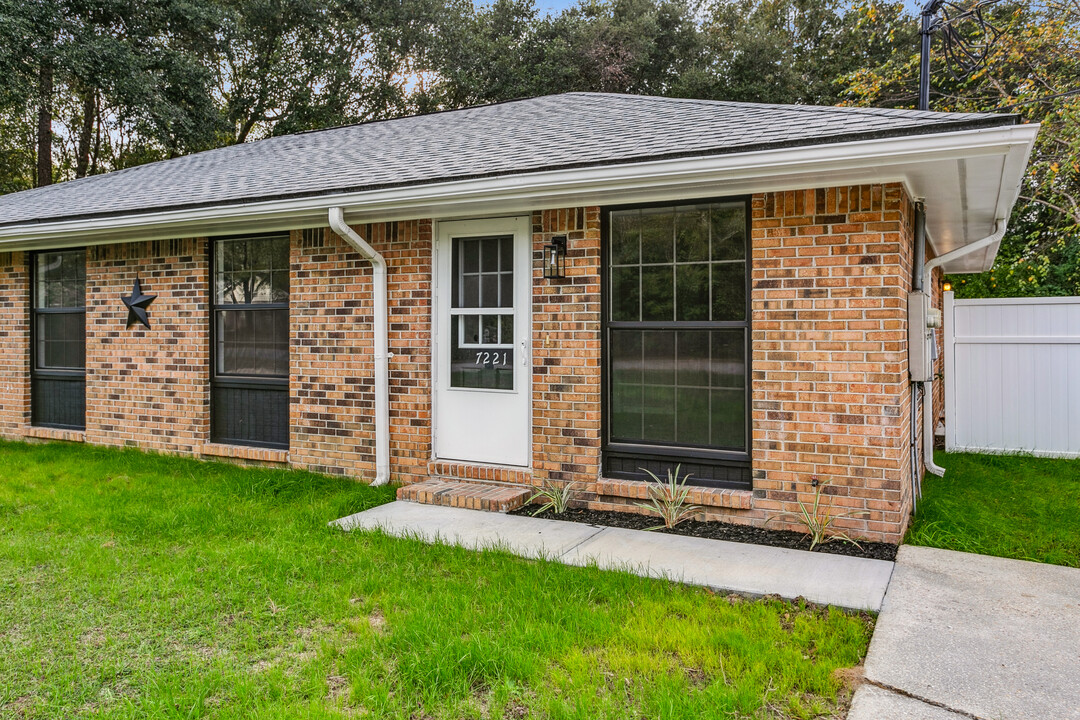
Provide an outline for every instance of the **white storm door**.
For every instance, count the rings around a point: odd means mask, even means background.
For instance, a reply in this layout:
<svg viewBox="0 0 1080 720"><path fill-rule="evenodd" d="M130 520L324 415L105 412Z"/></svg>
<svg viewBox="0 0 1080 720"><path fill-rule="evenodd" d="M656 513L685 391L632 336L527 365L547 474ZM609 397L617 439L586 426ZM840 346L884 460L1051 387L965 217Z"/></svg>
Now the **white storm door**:
<svg viewBox="0 0 1080 720"><path fill-rule="evenodd" d="M528 466L531 441L531 223L529 217L518 217L438 223L435 277L435 345L434 354L435 398L434 446L436 458L516 466Z"/></svg>

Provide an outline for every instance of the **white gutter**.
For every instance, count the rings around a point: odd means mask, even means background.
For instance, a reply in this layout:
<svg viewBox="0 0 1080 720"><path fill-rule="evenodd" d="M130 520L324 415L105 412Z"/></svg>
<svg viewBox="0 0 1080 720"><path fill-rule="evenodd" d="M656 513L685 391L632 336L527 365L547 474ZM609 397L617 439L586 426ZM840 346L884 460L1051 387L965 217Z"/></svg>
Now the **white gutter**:
<svg viewBox="0 0 1080 720"><path fill-rule="evenodd" d="M1009 173L1020 177L1039 125L1013 126L771 150L556 170L267 201L249 201L203 207L71 220L49 221L0 227L0 251L37 249L250 232L320 227L330 207L347 207L355 222L386 222L427 217L449 218L572 206L676 199L699 195L742 194L871 182L909 182L904 168L916 163L1014 154L1019 160ZM926 195L927 191L908 187L912 195Z"/></svg>
<svg viewBox="0 0 1080 720"><path fill-rule="evenodd" d="M923 274L923 286L928 292L931 285L932 273L936 268L944 265L958 258L1000 242L1007 230L1007 219L1000 218L996 220L994 233L958 249L933 258L925 263ZM939 477L944 475L945 469L935 464L933 458L934 440L932 411L927 411L927 398L929 398L929 407L933 408L933 380L923 381L923 437L924 459L926 470Z"/></svg>
<svg viewBox="0 0 1080 720"><path fill-rule="evenodd" d="M385 485L390 479L389 447L390 443L389 430L388 322L387 268L384 258L350 227L345 222L342 207L331 207L328 212L329 226L362 256L371 263L373 270L373 323L375 400L376 474L372 486Z"/></svg>

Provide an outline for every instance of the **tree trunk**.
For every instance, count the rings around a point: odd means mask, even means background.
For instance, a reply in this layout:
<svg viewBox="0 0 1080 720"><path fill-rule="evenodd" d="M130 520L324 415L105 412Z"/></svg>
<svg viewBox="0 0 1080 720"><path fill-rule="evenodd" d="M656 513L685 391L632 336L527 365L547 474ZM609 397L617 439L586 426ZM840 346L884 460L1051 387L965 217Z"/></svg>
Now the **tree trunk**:
<svg viewBox="0 0 1080 720"><path fill-rule="evenodd" d="M52 123L53 69L49 61L43 61L39 73L39 95L37 141L37 170L36 187L49 186L52 182L52 150L53 138Z"/></svg>
<svg viewBox="0 0 1080 720"><path fill-rule="evenodd" d="M91 142L93 137L96 118L96 90L89 90L83 98L83 120L79 135L78 142L75 172L75 178L82 178L86 176L90 161Z"/></svg>

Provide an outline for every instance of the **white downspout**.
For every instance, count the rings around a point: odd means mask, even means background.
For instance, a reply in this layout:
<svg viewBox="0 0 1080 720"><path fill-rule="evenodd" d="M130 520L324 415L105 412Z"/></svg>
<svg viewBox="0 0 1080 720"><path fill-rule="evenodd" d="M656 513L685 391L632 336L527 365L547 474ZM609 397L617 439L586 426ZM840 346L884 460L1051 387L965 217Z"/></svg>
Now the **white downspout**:
<svg viewBox="0 0 1080 720"><path fill-rule="evenodd" d="M331 207L328 213L330 227L363 257L371 263L373 270L373 319L374 353L376 462L376 476L371 484L376 486L388 483L390 479L389 438L388 313L387 272L385 259L345 223L342 207Z"/></svg>
<svg viewBox="0 0 1080 720"><path fill-rule="evenodd" d="M997 219L995 225L995 230L992 234L972 243L934 258L925 263L923 274L923 287L929 289L933 270L946 263L992 245L1001 240L1007 230L1007 219ZM923 414L923 437L924 459L926 470L938 476L944 476L945 469L935 464L933 460L933 447L934 443L932 411L927 411L927 398L932 409L933 403L933 379L923 382L924 409Z"/></svg>

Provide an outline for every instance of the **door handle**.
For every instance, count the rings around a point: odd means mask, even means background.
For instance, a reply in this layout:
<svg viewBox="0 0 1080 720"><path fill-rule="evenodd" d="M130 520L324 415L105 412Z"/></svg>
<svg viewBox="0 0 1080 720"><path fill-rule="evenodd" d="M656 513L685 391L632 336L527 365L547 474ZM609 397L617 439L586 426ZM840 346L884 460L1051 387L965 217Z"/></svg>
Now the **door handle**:
<svg viewBox="0 0 1080 720"><path fill-rule="evenodd" d="M528 351L528 346L527 342L523 341L521 342L522 354L522 365L527 368L529 364Z"/></svg>

